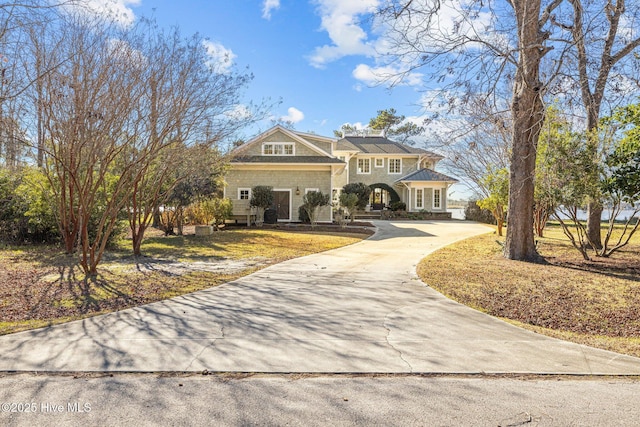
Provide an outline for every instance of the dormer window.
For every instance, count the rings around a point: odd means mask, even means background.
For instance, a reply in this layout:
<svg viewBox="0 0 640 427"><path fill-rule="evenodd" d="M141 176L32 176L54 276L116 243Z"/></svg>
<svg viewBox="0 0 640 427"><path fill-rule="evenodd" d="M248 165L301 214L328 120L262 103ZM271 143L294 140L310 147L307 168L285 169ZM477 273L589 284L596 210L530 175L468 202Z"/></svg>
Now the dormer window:
<svg viewBox="0 0 640 427"><path fill-rule="evenodd" d="M262 151L263 155L286 156L294 156L294 143L266 143L262 145Z"/></svg>

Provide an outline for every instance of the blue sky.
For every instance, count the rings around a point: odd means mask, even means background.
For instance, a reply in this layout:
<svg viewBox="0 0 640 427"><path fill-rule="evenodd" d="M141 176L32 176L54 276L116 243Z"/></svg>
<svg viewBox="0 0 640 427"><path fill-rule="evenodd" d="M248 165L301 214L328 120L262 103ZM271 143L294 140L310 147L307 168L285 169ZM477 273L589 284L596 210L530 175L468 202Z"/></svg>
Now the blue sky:
<svg viewBox="0 0 640 427"><path fill-rule="evenodd" d="M365 13L374 9L379 0L111 0L111 10L117 10L123 20L132 20L141 16L154 17L161 26L178 25L186 36L197 32L211 41L212 48L232 59L236 69L241 71L247 68L255 76L246 93L247 100L259 101L266 98L282 102L271 110L273 117L291 119L296 130L328 135L345 123L366 123L381 109L394 108L406 117L417 117L425 112L419 105L421 94L420 87L405 85L391 89L373 82L372 68L375 64L376 35L372 33ZM105 5L105 0L88 0ZM271 124L266 122L261 125L262 130Z"/></svg>
<svg viewBox="0 0 640 427"><path fill-rule="evenodd" d="M380 75L397 72L402 64L385 64L378 52L385 51L385 42L369 17L382 0L83 0L101 14L115 15L127 26L141 17L152 17L163 27L178 26L186 37L198 33L209 40L210 54L220 60L223 68L230 66L241 73L247 70L255 76L245 93L245 102L259 103L266 99L280 103L271 108L271 118L291 121L296 130L330 136L345 123L362 127L382 109L395 108L398 113L421 125L428 112L420 102L433 88L421 73L413 72L400 84L392 88L380 81ZM272 120L265 120L244 134L245 140L272 126ZM433 148L428 128L426 136L418 145L439 152ZM461 185L455 185L455 197L468 197L470 193Z"/></svg>

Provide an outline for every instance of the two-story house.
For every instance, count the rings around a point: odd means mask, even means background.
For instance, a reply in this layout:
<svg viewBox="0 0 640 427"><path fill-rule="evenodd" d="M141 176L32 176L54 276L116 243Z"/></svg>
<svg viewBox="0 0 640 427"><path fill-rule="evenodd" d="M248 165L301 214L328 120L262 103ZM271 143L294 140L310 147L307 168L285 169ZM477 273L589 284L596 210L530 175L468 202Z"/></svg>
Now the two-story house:
<svg viewBox="0 0 640 427"><path fill-rule="evenodd" d="M445 212L447 188L457 180L434 171L437 162L444 157L423 149L411 147L388 139L379 134L373 135L346 136L342 138L325 137L291 130L277 125L233 150L229 170L226 176L225 197L232 199L234 219L245 222L250 211L251 188L258 185L273 186L278 221L298 221L298 208L302 205L304 194L311 191L320 191L326 194L331 194L335 205L344 184L360 182L372 187L370 210L379 210L388 207L391 202L400 201L405 203L408 211L420 211ZM318 220L328 222L333 220L332 207L324 207L319 211Z"/></svg>

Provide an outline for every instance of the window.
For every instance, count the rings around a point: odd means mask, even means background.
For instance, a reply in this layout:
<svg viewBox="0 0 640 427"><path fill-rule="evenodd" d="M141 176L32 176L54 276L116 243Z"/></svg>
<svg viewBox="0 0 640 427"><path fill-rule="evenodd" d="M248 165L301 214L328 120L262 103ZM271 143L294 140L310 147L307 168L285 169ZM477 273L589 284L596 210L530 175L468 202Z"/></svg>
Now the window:
<svg viewBox="0 0 640 427"><path fill-rule="evenodd" d="M335 202L339 202L340 195L342 191L342 189L340 188L334 188L332 191L332 200Z"/></svg>
<svg viewBox="0 0 640 427"><path fill-rule="evenodd" d="M375 161L375 166L376 168L380 168L384 167L384 158L376 158Z"/></svg>
<svg viewBox="0 0 640 427"><path fill-rule="evenodd" d="M305 188L305 194L307 194L311 192L317 192L321 191L317 188Z"/></svg>
<svg viewBox="0 0 640 427"><path fill-rule="evenodd" d="M247 188L239 188L238 191L238 199L241 200L249 200L251 196L251 190Z"/></svg>
<svg viewBox="0 0 640 427"><path fill-rule="evenodd" d="M388 160L389 164L389 174L400 174L402 171L402 164L401 159L390 159Z"/></svg>
<svg viewBox="0 0 640 427"><path fill-rule="evenodd" d="M424 190L422 189L416 189L416 195L415 204L417 209L422 209L424 206Z"/></svg>
<svg viewBox="0 0 640 427"><path fill-rule="evenodd" d="M372 159L367 158L361 159L363 158L359 159L358 160L358 168L357 173L360 174L369 174L371 173L370 166L370 160Z"/></svg>
<svg viewBox="0 0 640 427"><path fill-rule="evenodd" d="M265 143L262 148L263 155L294 155L294 143Z"/></svg>
<svg viewBox="0 0 640 427"><path fill-rule="evenodd" d="M433 192L433 208L436 209L442 208L441 207L441 189L434 189Z"/></svg>

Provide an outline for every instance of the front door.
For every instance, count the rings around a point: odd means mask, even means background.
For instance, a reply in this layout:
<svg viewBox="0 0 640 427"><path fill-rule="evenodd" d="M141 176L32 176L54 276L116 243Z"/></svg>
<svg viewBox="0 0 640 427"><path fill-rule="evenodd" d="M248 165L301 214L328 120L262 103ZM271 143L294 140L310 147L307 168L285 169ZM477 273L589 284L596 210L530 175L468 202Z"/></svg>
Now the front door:
<svg viewBox="0 0 640 427"><path fill-rule="evenodd" d="M278 220L290 220L290 191L282 191L274 190L274 205L273 207L276 211Z"/></svg>

